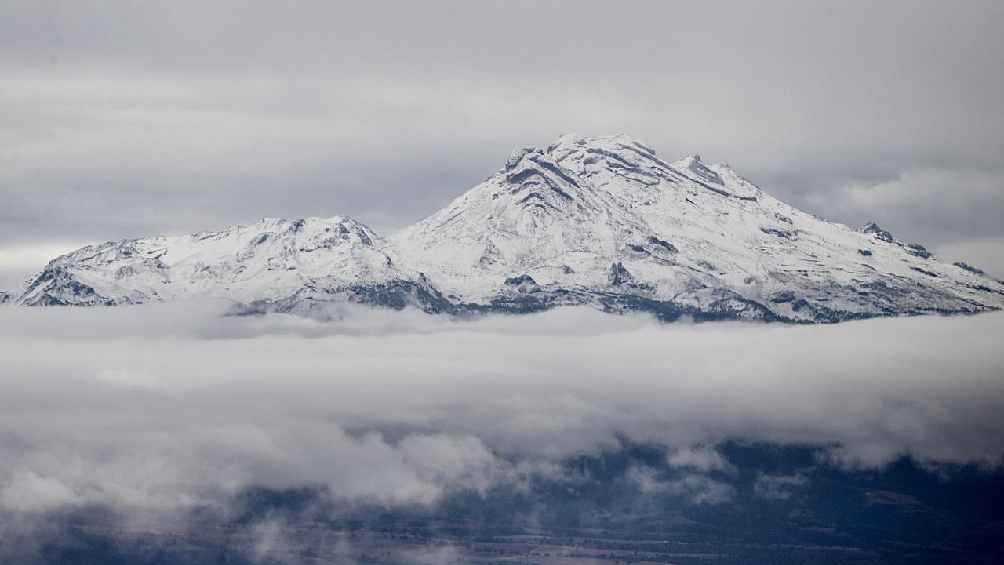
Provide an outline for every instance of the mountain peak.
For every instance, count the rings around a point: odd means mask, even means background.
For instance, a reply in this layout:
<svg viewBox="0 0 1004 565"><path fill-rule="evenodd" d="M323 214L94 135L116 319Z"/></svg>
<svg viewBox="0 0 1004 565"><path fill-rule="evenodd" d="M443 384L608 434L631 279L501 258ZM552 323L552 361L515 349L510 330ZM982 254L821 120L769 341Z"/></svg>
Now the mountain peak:
<svg viewBox="0 0 1004 565"><path fill-rule="evenodd" d="M673 162L672 166L678 170L683 171L687 171L695 173L701 177L714 182L719 183L720 180L715 172L711 170L708 165L703 162L700 154L692 154Z"/></svg>
<svg viewBox="0 0 1004 565"><path fill-rule="evenodd" d="M267 309L310 313L332 301L347 300L397 308L412 304L431 312L533 312L564 305L589 305L607 311L645 311L667 321L685 315L700 319L746 319L827 322L883 315L985 311L1004 307L1004 285L969 266L943 264L921 245L900 242L873 222L860 230L821 220L773 198L723 164L705 163L698 154L668 164L642 142L625 134L589 138L567 133L546 148L521 147L511 153L505 167L434 214L386 239L352 218L265 218L258 222L184 236L163 236L91 245L51 261L16 302L28 305L130 304L210 295L250 304L251 312Z"/></svg>
<svg viewBox="0 0 1004 565"><path fill-rule="evenodd" d="M863 226L862 232L873 235L880 240L888 243L892 243L896 241L894 236L888 231L879 226L877 222L871 221Z"/></svg>
<svg viewBox="0 0 1004 565"><path fill-rule="evenodd" d="M217 296L246 301L286 297L290 288L308 287L341 288L374 280L413 278L398 271L383 250L386 244L374 231L356 220L343 216L328 218L309 217L296 219L264 218L255 223L232 225L221 229L176 236L158 236L90 245L54 259L30 283L18 302L29 305L92 304L121 304L169 300L199 295Z"/></svg>
<svg viewBox="0 0 1004 565"><path fill-rule="evenodd" d="M668 318L690 311L697 316L824 321L921 311L975 311L1003 306L1004 291L970 280L971 272L937 263L920 245L875 245L875 236L819 219L776 200L723 163L707 163L697 153L671 163L660 160L655 151L633 137L621 134L591 137L565 133L546 148L520 148L513 152L504 170L453 201L449 206L391 238L404 262L425 273L446 296L485 308L536 310L567 303L599 303L603 309L648 309ZM507 285L506 280L533 280L533 285Z"/></svg>
<svg viewBox="0 0 1004 565"><path fill-rule="evenodd" d="M633 151L640 151L655 156L655 150L638 139L629 135L622 133L600 136L581 136L573 133L569 133L560 136L551 144L547 148L547 154L561 154L569 151L596 150L602 150L618 152L627 149Z"/></svg>

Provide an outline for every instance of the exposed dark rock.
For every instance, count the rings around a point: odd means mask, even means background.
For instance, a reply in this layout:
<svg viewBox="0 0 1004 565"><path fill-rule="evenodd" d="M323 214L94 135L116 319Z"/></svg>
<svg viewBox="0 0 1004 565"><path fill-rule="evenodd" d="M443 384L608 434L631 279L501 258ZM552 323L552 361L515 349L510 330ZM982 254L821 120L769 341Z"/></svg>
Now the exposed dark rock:
<svg viewBox="0 0 1004 565"><path fill-rule="evenodd" d="M984 276L986 275L985 271L968 264L964 262L955 262L954 265L962 269L971 273L979 275Z"/></svg>
<svg viewBox="0 0 1004 565"><path fill-rule="evenodd" d="M891 233L883 229L875 222L870 222L864 226L862 230L865 233L873 234L875 238L890 243L894 243L895 239Z"/></svg>
<svg viewBox="0 0 1004 565"><path fill-rule="evenodd" d="M915 243L911 243L904 246L904 247L909 254L922 258L927 259L931 257L932 255L925 247L919 244Z"/></svg>
<svg viewBox="0 0 1004 565"><path fill-rule="evenodd" d="M778 304L789 303L793 302L796 298L794 292L790 291L780 291L771 296L769 300L772 303Z"/></svg>
<svg viewBox="0 0 1004 565"><path fill-rule="evenodd" d="M797 239L797 232L792 231L769 227L761 227L760 231L766 234L771 235L785 239L792 240Z"/></svg>
<svg viewBox="0 0 1004 565"><path fill-rule="evenodd" d="M616 262L611 265L608 275L608 281L611 286L619 286L628 285L634 283L634 278L621 262Z"/></svg>
<svg viewBox="0 0 1004 565"><path fill-rule="evenodd" d="M658 238L651 235L648 239L648 243L661 247L668 252L673 253L679 252L678 249L673 245L667 241Z"/></svg>
<svg viewBox="0 0 1004 565"><path fill-rule="evenodd" d="M526 274L508 278L504 281L506 285L519 286L517 285L529 284L536 285L536 281L530 276Z"/></svg>

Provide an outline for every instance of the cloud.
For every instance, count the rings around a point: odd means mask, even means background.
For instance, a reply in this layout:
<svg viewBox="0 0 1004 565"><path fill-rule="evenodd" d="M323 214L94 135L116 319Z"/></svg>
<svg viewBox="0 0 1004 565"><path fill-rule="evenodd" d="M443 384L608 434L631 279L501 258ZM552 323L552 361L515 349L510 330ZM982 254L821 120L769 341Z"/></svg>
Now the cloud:
<svg viewBox="0 0 1004 565"><path fill-rule="evenodd" d="M778 500L787 500L800 489L807 485L809 481L807 477L803 474L781 475L760 474L755 481L753 486L755 495L765 499Z"/></svg>
<svg viewBox="0 0 1004 565"><path fill-rule="evenodd" d="M877 320L820 327L733 324L661 325L642 317L605 315L585 309L567 309L529 317L491 317L467 323L404 313L351 310L343 321L325 324L277 314L260 318L221 318L211 307L160 306L106 309L1 309L0 323L0 504L6 511L33 512L90 504L157 510L215 504L250 484L280 488L318 484L336 498L386 504L433 504L454 489L482 493L503 483L516 488L534 473L557 473L553 464L571 455L619 449L622 439L672 446L665 463L683 473L669 490L711 503L728 497L706 473L731 472L732 466L713 446L725 440L821 445L842 465L876 467L907 454L929 463L1001 464L1004 397L999 368L1004 365L997 338L1004 329L1004 314ZM764 478L760 491L773 494L793 485Z"/></svg>
<svg viewBox="0 0 1004 565"><path fill-rule="evenodd" d="M208 229L265 216L352 215L385 232L422 218L499 167L514 145L546 144L562 132L636 134L669 158L696 152L731 164L769 192L810 212L857 225L874 218L899 236L1004 277L1004 207L1001 3L989 0L959 5L925 1L912 9L871 3L820 6L783 2L640 3L611 12L608 4L586 2L571 11L559 3L299 4L295 10L263 3L171 3L7 2L0 13L0 290L12 289L57 254L91 241ZM560 479L563 457L619 449L625 440L666 445L673 477L633 469L638 487L712 505L729 500L731 464L715 446L725 439L821 445L835 464L874 469L906 453L927 463L1002 464L1004 315L866 321L830 327L659 325L643 317L609 317L583 309L457 323L424 315L347 309L331 324L291 317L224 318L224 303L103 310L0 308L0 538L30 544L56 513L101 504L159 521L183 508L219 505L248 485L319 488L342 501L387 505L433 505L457 489L479 495L500 484L520 488L537 473ZM286 523L274 516L245 532L264 561L296 548ZM797 475L760 475L753 490L766 498L785 498L803 486ZM456 560L455 548L444 546L401 559Z"/></svg>
<svg viewBox="0 0 1004 565"><path fill-rule="evenodd" d="M627 479L636 484L641 493L647 495L667 495L684 498L694 504L722 504L730 501L734 495L734 487L728 484L698 473L689 473L679 478L669 479L661 479L654 469L646 467L631 467L626 474Z"/></svg>
<svg viewBox="0 0 1004 565"><path fill-rule="evenodd" d="M1004 208L1004 171L986 171L975 169L953 169L930 168L902 171L892 178L868 182L862 181L852 182L830 191L811 193L807 203L809 208L826 211L827 216L852 222L856 218L872 218L894 232L907 232L912 238L919 233L937 241L956 241L963 238L991 237L999 234L1000 221L995 211Z"/></svg>
<svg viewBox="0 0 1004 565"><path fill-rule="evenodd" d="M994 238L967 239L939 246L934 251L939 257L953 262L960 261L973 265L1004 281L1004 237Z"/></svg>
<svg viewBox="0 0 1004 565"><path fill-rule="evenodd" d="M714 471L735 472L734 467L712 446L702 445L680 448L667 453L667 462L669 466L677 468L691 469L704 472Z"/></svg>
<svg viewBox="0 0 1004 565"><path fill-rule="evenodd" d="M77 495L70 487L55 479L40 476L28 469L11 473L7 483L0 491L0 507L17 511L37 512L50 510L79 503Z"/></svg>

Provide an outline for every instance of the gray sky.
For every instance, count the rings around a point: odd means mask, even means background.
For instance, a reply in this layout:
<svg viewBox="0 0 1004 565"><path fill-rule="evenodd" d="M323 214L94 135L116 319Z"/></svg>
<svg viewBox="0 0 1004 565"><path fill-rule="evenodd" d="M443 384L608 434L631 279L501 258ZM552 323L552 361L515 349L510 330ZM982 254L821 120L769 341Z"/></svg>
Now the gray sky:
<svg viewBox="0 0 1004 565"><path fill-rule="evenodd" d="M14 286L52 255L91 241L207 229L266 216L351 215L385 232L418 220L492 173L516 145L545 144L562 133L600 134L623 132L642 138L670 159L698 151L709 161L726 161L766 190L813 213L857 225L873 218L905 239L926 243L950 259L964 258L1004 277L1004 8L1002 2L544 2L300 3L110 2L15 0L0 6L0 288Z"/></svg>

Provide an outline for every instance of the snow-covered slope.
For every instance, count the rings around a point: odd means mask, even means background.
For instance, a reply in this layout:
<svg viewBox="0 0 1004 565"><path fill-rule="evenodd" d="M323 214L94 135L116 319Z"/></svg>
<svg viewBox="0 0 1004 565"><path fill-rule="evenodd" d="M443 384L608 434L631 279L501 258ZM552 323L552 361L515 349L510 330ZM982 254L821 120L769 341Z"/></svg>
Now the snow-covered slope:
<svg viewBox="0 0 1004 565"><path fill-rule="evenodd" d="M771 197L723 164L706 164L696 155L672 163L661 160L651 148L627 136L584 138L567 135L545 149L522 149L514 152L504 168L433 215L392 238L402 259L426 273L441 291L455 301L521 310L545 308L555 304L587 302L609 309L646 309L670 318L683 314L707 317L828 321L888 314L935 312L974 312L1004 306L1004 285L971 269L938 262L921 247L904 244L875 227L860 231L806 214Z"/></svg>
<svg viewBox="0 0 1004 565"><path fill-rule="evenodd" d="M296 220L264 219L254 224L232 226L219 231L180 236L133 239L86 247L53 260L28 286L18 303L26 305L101 305L130 304L198 297L227 298L246 305L276 305L280 309L306 308L310 301L344 299L366 302L381 301L393 306L405 306L413 294L425 291L421 276L401 271L386 252L387 243L369 228L349 218L335 217L327 219L309 218Z"/></svg>
<svg viewBox="0 0 1004 565"><path fill-rule="evenodd" d="M607 310L643 310L668 320L687 315L702 319L756 319L822 322L881 315L974 312L1004 307L1004 284L967 265L940 263L919 245L903 243L873 223L860 230L822 220L776 200L723 164L705 164L697 155L673 162L662 161L648 146L626 136L584 138L568 135L545 149L517 149L502 169L430 217L385 240L351 218L270 220L210 233L122 241L87 247L54 260L32 281L17 302L27 305L140 303L199 296L223 296L258 309L310 312L315 304L346 300L395 307L411 304L432 312L534 311L567 304L588 304Z"/></svg>

